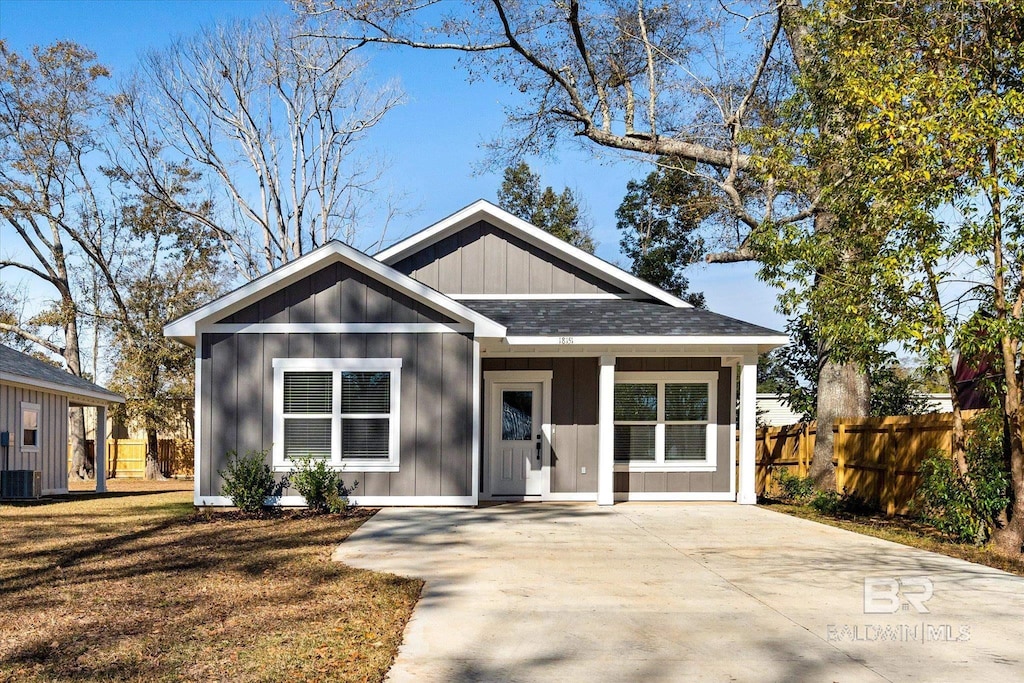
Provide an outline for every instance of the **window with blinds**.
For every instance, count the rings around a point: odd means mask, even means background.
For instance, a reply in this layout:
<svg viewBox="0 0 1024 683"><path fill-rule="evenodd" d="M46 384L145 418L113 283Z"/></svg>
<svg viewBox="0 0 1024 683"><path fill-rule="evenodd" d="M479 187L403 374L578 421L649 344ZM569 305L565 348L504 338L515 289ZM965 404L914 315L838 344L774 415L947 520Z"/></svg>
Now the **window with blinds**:
<svg viewBox="0 0 1024 683"><path fill-rule="evenodd" d="M322 458L340 467L350 463L357 469L397 470L398 458L398 391L401 361L396 359L276 359L274 363L277 388L275 423L275 465L290 468L298 458Z"/></svg>
<svg viewBox="0 0 1024 683"><path fill-rule="evenodd" d="M713 401L715 381L712 376L700 381L685 381L685 373L669 373L670 376L657 377L651 373L619 373L614 388L614 459L618 464L632 468L683 467L690 465L710 465L715 462Z"/></svg>

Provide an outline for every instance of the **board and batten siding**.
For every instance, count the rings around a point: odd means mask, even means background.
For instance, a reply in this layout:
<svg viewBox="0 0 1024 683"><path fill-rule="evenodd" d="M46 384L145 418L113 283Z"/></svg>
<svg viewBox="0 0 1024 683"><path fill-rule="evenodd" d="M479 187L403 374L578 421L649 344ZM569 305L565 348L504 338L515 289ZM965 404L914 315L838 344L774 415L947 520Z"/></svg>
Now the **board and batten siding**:
<svg viewBox="0 0 1024 683"><path fill-rule="evenodd" d="M445 294L568 294L623 293L620 289L541 249L486 222L481 221L420 250L394 264L396 269Z"/></svg>
<svg viewBox="0 0 1024 683"><path fill-rule="evenodd" d="M551 442L552 493L597 493L598 415L598 359L593 357L573 358L558 357L554 358L483 358L483 371L520 370L552 370L551 396L553 433ZM718 372L717 401L717 466L714 472L615 472L614 487L616 493L680 493L729 492L732 461L731 407L733 374L732 368L722 365L719 358L623 358L616 360L616 372ZM490 423L485 412L483 425L485 432Z"/></svg>
<svg viewBox="0 0 1024 683"><path fill-rule="evenodd" d="M44 494L66 492L68 487L67 457L68 447L68 415L69 401L66 395L50 392L29 389L0 382L0 431L10 431L10 445L7 456L7 468L11 470L36 470L42 472L41 488ZM22 452L20 434L21 406L22 402L39 404L40 408L39 452Z"/></svg>
<svg viewBox="0 0 1024 683"><path fill-rule="evenodd" d="M411 298L343 263L334 263L216 322L231 324L256 323L424 323L428 322L451 323L456 322L442 313Z"/></svg>

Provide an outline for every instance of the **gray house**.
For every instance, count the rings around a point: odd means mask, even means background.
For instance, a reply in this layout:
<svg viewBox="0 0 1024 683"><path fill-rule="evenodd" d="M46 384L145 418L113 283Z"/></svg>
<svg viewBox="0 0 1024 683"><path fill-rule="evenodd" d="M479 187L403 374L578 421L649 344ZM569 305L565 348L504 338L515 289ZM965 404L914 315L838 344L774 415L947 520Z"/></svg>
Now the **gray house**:
<svg viewBox="0 0 1024 683"><path fill-rule="evenodd" d="M727 500L753 504L756 364L758 355L788 341L778 332L699 309L481 200L372 257L334 241L167 325L164 333L196 348L196 505L228 505L219 475L229 451L265 450L272 469L284 475L302 455L322 458L360 482L352 500L361 505L475 505L481 500L594 501L605 506L619 500ZM302 499L288 489L273 503L302 505Z"/></svg>
<svg viewBox="0 0 1024 683"><path fill-rule="evenodd" d="M95 407L99 414L97 443L105 443L106 408L111 404L124 403L124 397L82 378L72 375L55 366L0 344L0 434L6 433L6 446L0 445L0 476L4 497L31 497L33 480L38 478L40 495L68 493L68 407ZM96 475L96 491L105 491L104 448L97 450Z"/></svg>

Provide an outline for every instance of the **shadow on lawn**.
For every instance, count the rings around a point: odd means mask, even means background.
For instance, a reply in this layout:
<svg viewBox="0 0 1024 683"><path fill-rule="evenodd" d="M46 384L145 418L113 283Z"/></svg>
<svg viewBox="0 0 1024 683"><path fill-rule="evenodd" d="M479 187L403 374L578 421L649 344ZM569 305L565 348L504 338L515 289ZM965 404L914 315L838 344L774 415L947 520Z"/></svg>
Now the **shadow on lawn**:
<svg viewBox="0 0 1024 683"><path fill-rule="evenodd" d="M420 582L356 569L328 561L330 550L363 522L367 515L323 518L296 516L250 519L191 513L192 504L174 502L136 510L128 506L93 521L70 515L31 514L8 518L2 534L16 561L0 563L0 607L7 625L0 624L0 680L156 679L286 679L316 675L317 667L329 665L339 671L378 656L383 661L367 670L383 675L407 614L400 605L414 603ZM340 645L320 652L321 645L389 629L395 633L379 635L386 643L349 662L340 660L354 650Z"/></svg>

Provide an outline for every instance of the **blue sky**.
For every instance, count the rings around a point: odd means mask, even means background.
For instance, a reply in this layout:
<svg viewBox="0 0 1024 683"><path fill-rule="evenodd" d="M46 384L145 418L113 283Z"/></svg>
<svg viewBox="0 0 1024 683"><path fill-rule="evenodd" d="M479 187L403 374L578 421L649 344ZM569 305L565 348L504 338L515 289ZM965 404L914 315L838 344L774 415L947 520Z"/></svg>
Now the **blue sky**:
<svg viewBox="0 0 1024 683"><path fill-rule="evenodd" d="M501 173L473 174L485 157L482 145L499 131L504 121L503 105L513 101L517 94L489 80L468 84L453 55L399 50L374 54L370 68L375 79L398 81L406 93L408 103L394 112L375 130L365 153L383 156L391 163L384 182L393 190L406 195L414 215L400 218L388 233L395 238L409 234L448 215L481 197L494 201ZM0 36L16 51L62 39L77 41L95 51L116 77L132 71L139 53L165 46L177 35L186 35L213 21L288 9L281 0L0 0ZM627 265L619 252L614 212L624 193L627 180L644 175L651 169L604 153L600 160L569 142L549 159L528 160L545 185L570 186L583 200L591 214L599 256L620 265ZM704 292L711 310L780 329L785 321L775 310L775 292L755 278L756 267L750 264L692 266L689 273L692 289Z"/></svg>

